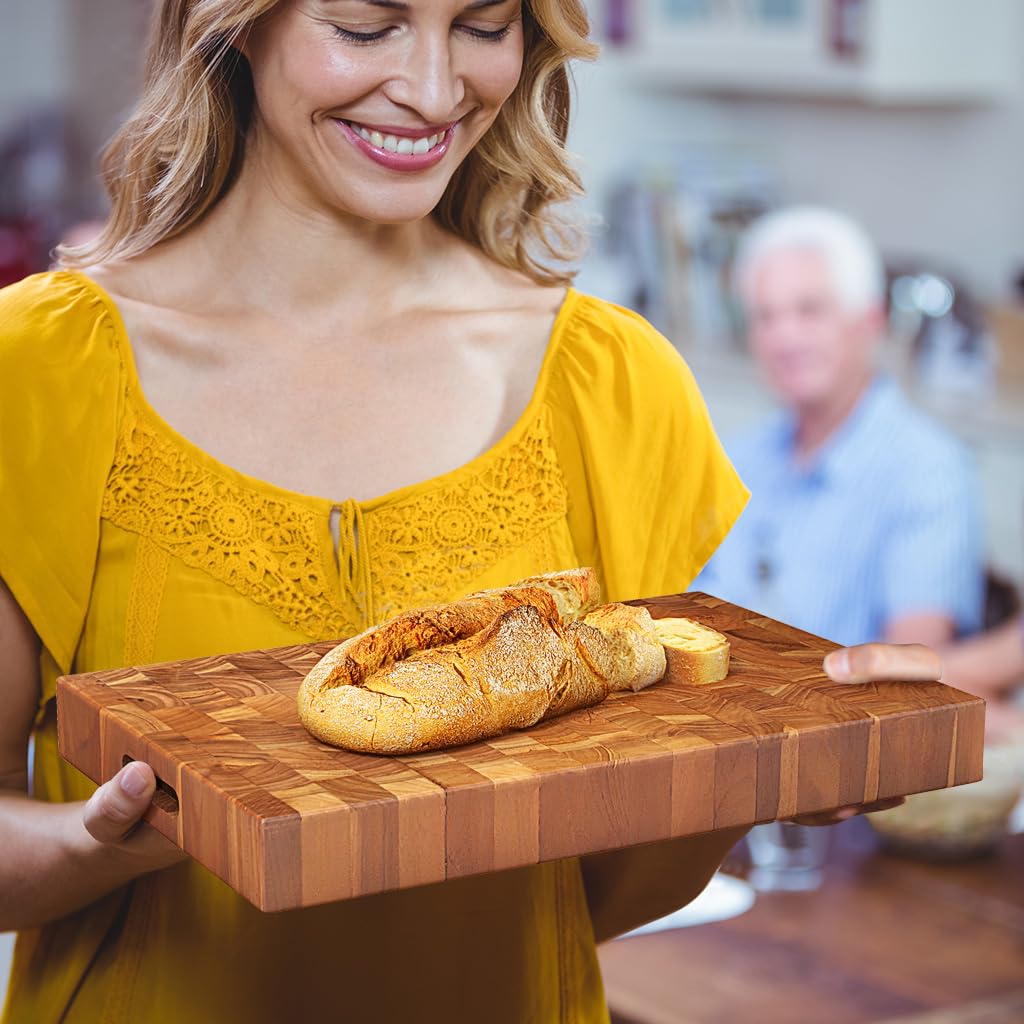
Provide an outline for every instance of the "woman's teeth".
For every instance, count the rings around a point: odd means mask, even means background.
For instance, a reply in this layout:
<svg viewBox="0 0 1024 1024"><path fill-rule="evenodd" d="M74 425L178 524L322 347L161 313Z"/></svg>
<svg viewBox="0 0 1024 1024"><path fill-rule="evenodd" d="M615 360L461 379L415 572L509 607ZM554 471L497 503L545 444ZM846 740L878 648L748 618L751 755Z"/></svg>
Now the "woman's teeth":
<svg viewBox="0 0 1024 1024"><path fill-rule="evenodd" d="M426 137L414 139L407 137L399 137L370 130L350 122L350 127L365 141L377 148L401 155L421 155L427 153L445 138L444 132Z"/></svg>

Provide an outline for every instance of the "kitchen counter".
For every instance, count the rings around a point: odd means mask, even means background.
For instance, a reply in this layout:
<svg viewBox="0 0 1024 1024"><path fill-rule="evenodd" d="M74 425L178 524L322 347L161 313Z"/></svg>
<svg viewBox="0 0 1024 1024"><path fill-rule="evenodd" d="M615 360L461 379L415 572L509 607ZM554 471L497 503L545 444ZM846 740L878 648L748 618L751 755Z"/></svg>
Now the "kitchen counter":
<svg viewBox="0 0 1024 1024"><path fill-rule="evenodd" d="M993 856L957 865L930 864L879 853L874 833L863 819L857 819L835 827L824 887L813 893L759 893L754 907L745 915L719 923L616 940L600 948L606 989L615 1024L869 1024L1002 1024L1024 1020L1024 834L1005 837Z"/></svg>

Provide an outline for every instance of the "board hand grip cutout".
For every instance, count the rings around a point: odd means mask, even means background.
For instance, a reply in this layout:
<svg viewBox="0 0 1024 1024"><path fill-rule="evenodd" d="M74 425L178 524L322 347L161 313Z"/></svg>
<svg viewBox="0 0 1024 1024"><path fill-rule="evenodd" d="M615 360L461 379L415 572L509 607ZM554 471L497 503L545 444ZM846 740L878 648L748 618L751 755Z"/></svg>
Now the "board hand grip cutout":
<svg viewBox="0 0 1024 1024"><path fill-rule="evenodd" d="M156 776L156 788L152 801L159 809L169 814L176 815L180 808L178 796L174 788L168 784L158 776ZM122 759L122 767L136 760L128 755L124 755Z"/></svg>

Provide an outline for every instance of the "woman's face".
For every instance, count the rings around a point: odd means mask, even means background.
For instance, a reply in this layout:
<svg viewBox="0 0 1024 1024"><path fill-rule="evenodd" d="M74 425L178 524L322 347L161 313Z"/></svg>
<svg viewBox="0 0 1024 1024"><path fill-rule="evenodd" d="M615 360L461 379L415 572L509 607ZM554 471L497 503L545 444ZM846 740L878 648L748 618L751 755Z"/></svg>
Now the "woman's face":
<svg viewBox="0 0 1024 1024"><path fill-rule="evenodd" d="M521 0L284 0L252 29L244 48L252 69L256 100L255 143L247 158L257 160L275 187L323 208L380 223L401 223L423 218L436 206L456 169L488 129L519 80L523 58Z"/></svg>

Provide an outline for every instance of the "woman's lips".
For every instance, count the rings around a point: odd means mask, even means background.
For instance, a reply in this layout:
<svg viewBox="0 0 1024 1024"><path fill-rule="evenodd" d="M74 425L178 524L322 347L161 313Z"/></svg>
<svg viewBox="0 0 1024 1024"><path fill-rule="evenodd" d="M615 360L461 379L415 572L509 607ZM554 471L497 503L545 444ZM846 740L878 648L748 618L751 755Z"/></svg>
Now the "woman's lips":
<svg viewBox="0 0 1024 1024"><path fill-rule="evenodd" d="M335 119L347 139L369 158L381 165L393 170L404 171L420 171L434 166L447 154L458 123L438 127L436 131L425 134L423 130L384 128Z"/></svg>

